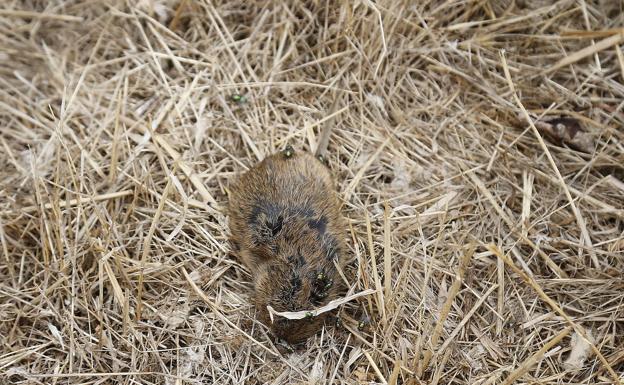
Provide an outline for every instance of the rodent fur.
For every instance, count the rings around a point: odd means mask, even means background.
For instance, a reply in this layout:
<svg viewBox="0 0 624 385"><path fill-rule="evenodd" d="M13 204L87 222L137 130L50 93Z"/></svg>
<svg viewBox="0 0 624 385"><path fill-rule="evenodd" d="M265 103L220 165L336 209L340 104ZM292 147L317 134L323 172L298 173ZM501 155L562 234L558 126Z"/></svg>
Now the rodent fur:
<svg viewBox="0 0 624 385"><path fill-rule="evenodd" d="M277 316L271 323L266 305L270 305L277 311L298 311L320 307L336 297L341 290L342 280L335 266L344 266L346 252L344 220L340 212L340 204L329 169L316 157L306 151L295 151L291 148L267 157L238 178L230 187L228 208L231 244L234 252L252 274L254 286L254 301L259 319L271 328L274 335L291 343L298 343L319 331L326 319L327 314L298 320L291 320Z"/></svg>

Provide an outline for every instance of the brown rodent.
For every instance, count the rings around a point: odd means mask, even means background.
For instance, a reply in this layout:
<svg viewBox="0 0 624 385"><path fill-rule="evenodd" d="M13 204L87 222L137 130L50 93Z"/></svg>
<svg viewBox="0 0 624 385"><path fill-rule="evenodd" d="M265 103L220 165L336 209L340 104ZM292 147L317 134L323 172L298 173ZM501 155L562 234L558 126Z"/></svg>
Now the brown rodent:
<svg viewBox="0 0 624 385"><path fill-rule="evenodd" d="M346 252L344 220L340 212L340 204L330 172L320 157L304 151L295 151L289 146L285 150L269 156L250 169L231 185L229 191L229 222L233 251L252 274L254 286L254 302L260 320L271 328L274 335L291 343L299 343L320 330L326 319L327 313L299 320L290 320L277 315L271 323L267 308L268 304L278 311L299 311L317 308L336 298L341 289L341 280L336 265L343 266Z"/></svg>

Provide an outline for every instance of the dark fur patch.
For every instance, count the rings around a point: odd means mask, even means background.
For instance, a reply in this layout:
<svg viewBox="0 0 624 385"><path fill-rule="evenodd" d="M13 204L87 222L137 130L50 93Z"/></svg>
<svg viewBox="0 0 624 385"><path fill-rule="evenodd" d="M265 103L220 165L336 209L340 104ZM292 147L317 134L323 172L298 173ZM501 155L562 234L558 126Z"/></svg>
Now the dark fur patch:
<svg viewBox="0 0 624 385"><path fill-rule="evenodd" d="M267 227L270 229L273 236L276 236L282 228L283 224L283 216L279 215L276 220L272 222L268 221L266 223Z"/></svg>
<svg viewBox="0 0 624 385"><path fill-rule="evenodd" d="M284 221L284 210L280 206L270 202L260 201L253 207L248 221L252 234L253 242L257 245L271 245L274 238L282 229Z"/></svg>
<svg viewBox="0 0 624 385"><path fill-rule="evenodd" d="M250 225L256 226L259 224L261 217L264 217L271 221L276 220L283 213L283 208L276 204L271 202L265 201L257 201L252 208L250 216L248 221Z"/></svg>
<svg viewBox="0 0 624 385"><path fill-rule="evenodd" d="M302 255L300 251L295 255L292 255L288 257L288 261L293 267L298 269L304 266L305 264L305 260Z"/></svg>
<svg viewBox="0 0 624 385"><path fill-rule="evenodd" d="M286 310L292 311L297 305L295 300L297 293L301 291L302 287L302 281L297 271L293 271L291 276L289 280L283 284L278 296L285 307Z"/></svg>
<svg viewBox="0 0 624 385"><path fill-rule="evenodd" d="M265 218L267 223L271 223L273 225L282 225L287 218L291 217L314 218L316 215L315 211L309 206L300 206L288 207L276 203L265 201L258 201L252 208L248 223L253 226L262 225L261 220ZM326 224L327 221L325 217L321 217Z"/></svg>
<svg viewBox="0 0 624 385"><path fill-rule="evenodd" d="M307 206L302 206L298 207L294 207L289 209L288 212L290 215L295 217L312 218L316 216L316 215L315 211L311 208Z"/></svg>
<svg viewBox="0 0 624 385"><path fill-rule="evenodd" d="M294 274L291 278L290 282L291 288L291 292L292 290L293 294L301 290L302 284L301 278L300 278L298 274Z"/></svg>
<svg viewBox="0 0 624 385"><path fill-rule="evenodd" d="M319 217L321 218L316 219L308 220L308 226L312 229L316 230L318 232L319 236L323 236L326 230L327 224L327 218L324 216Z"/></svg>
<svg viewBox="0 0 624 385"><path fill-rule="evenodd" d="M311 294L310 301L314 306L319 306L322 304L324 297L322 296L320 296L315 292Z"/></svg>
<svg viewBox="0 0 624 385"><path fill-rule="evenodd" d="M290 207L263 200L258 200L252 208L248 221L249 226L252 231L252 241L254 246L267 245L273 248L275 239L285 226L295 218L301 218L308 220L308 224L319 231L320 236L326 229L327 220L324 216L318 219L314 219L317 215L313 209L306 205ZM293 238L286 232L286 241L291 242Z"/></svg>

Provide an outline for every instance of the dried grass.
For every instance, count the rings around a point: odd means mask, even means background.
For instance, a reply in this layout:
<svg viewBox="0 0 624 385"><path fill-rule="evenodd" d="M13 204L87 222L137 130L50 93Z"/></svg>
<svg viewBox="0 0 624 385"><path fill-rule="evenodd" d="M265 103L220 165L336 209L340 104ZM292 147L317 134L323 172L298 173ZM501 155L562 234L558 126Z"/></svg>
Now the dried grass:
<svg viewBox="0 0 624 385"><path fill-rule="evenodd" d="M541 383L611 384L624 381L624 62L622 52L624 3L610 0L361 1L346 2L146 0L132 1L5 1L0 16L0 384L77 384L322 383L454 384ZM327 153L349 219L351 263L344 274L352 293L373 289L376 293L340 306L341 326L326 328L296 352L274 342L255 317L250 301L250 273L227 254L227 220L222 213L230 178L290 141L296 148L316 149L321 125L331 118L335 127ZM590 154L553 141L539 130L555 117L574 118L594 144Z"/></svg>

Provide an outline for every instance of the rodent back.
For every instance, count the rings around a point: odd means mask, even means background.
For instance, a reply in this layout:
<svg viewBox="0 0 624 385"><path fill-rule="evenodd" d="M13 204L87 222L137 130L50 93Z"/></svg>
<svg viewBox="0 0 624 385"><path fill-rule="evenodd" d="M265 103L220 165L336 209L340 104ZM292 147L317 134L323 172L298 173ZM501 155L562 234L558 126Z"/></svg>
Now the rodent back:
<svg viewBox="0 0 624 385"><path fill-rule="evenodd" d="M281 153L270 156L245 173L230 189L230 226L232 237L239 246L239 253L243 262L252 268L263 260L262 255L276 253L279 239L297 243L301 237L291 233L304 223L308 229L316 231L318 237L317 241L326 245L328 253L335 253L338 241L332 239L334 233L340 236L343 232L338 200L333 187L333 182L329 173L325 166L308 153L301 152L287 159ZM259 252L260 256L254 256L254 251Z"/></svg>
<svg viewBox="0 0 624 385"><path fill-rule="evenodd" d="M270 325L274 333L282 338L292 341L307 337L319 329L325 315L295 322L281 319L271 325L266 306L270 305L278 311L295 311L317 307L336 297L340 289L340 279L334 264L343 265L345 248L345 227L340 211L339 201L328 169L310 153L300 152L285 156L281 153L270 156L253 167L231 186L229 210L231 239L238 247L237 255L252 273L255 295L255 303L259 317L265 324Z"/></svg>

